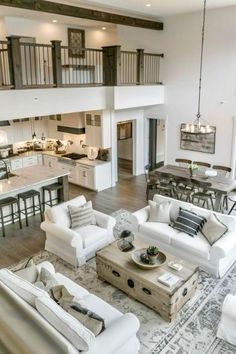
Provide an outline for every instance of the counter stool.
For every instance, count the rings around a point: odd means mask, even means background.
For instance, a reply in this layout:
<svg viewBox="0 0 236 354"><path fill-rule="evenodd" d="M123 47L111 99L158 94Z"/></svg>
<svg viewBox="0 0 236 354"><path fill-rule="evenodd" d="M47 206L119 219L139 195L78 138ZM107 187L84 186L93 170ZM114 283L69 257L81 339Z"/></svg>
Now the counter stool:
<svg viewBox="0 0 236 354"><path fill-rule="evenodd" d="M42 187L43 191L43 210L45 210L45 205L47 205L51 207L56 204L57 204L61 201L60 194L59 192L63 189L63 185L59 183L53 183L53 184L45 186ZM53 198L52 196L52 192L57 192L57 194L56 198ZM48 192L49 196L49 200L46 201L46 192ZM52 203L55 201L56 201L56 203Z"/></svg>
<svg viewBox="0 0 236 354"><path fill-rule="evenodd" d="M15 223L15 216L18 218L20 229L22 229L22 225L21 221L20 212L19 202L17 198L13 197L9 197L0 200L0 212L2 231L2 236L5 237L5 226L4 219L8 217L9 218L10 216L13 224ZM7 215L4 215L3 212L3 208L9 206L11 209L11 213ZM14 207L16 204L17 210L18 211L14 211Z"/></svg>
<svg viewBox="0 0 236 354"><path fill-rule="evenodd" d="M29 214L32 213L35 215L36 211L40 210L41 221L43 221L43 216L41 200L40 196L40 192L35 190L31 190L21 193L18 194L18 199L20 203L21 198L22 199L24 203L24 209L20 211L25 215L26 221L26 226L29 226L28 219ZM27 206L27 200L31 200L32 202L32 206ZM38 205L35 204L35 197L39 198L38 199Z"/></svg>

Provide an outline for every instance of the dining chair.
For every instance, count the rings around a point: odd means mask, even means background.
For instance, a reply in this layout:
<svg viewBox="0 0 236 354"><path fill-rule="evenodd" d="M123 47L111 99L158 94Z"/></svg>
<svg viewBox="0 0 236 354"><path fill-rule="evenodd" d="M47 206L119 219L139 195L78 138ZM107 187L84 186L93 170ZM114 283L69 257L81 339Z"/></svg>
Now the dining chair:
<svg viewBox="0 0 236 354"><path fill-rule="evenodd" d="M173 186L172 182L173 180L173 175L156 171L156 175L158 180L158 184L156 186L156 193L158 194L162 194L167 195L171 197L174 197Z"/></svg>
<svg viewBox="0 0 236 354"><path fill-rule="evenodd" d="M198 171L203 172L203 174L206 170L207 169L211 167L211 164L205 162L197 161L193 161L193 164L198 166Z"/></svg>
<svg viewBox="0 0 236 354"><path fill-rule="evenodd" d="M230 193L228 197L227 195L227 202L228 200L232 202L233 202L233 204L228 213L228 215L231 214L232 211L235 210L236 204L236 193L231 193L231 195ZM228 210L227 208L226 210Z"/></svg>
<svg viewBox="0 0 236 354"><path fill-rule="evenodd" d="M217 165L213 165L212 168L213 169L217 171L217 175L220 176L228 178L230 174L231 170L231 168L226 166Z"/></svg>
<svg viewBox="0 0 236 354"><path fill-rule="evenodd" d="M210 209L210 205L209 202L211 203L211 207L213 211L214 209L213 196L212 192L209 191L210 186L211 188L211 184L210 182L206 182L200 181L193 179L191 179L191 181L195 190L197 191L192 194L192 203L194 204L195 199L197 199L199 204L199 200L203 202L202 207L207 206L207 209Z"/></svg>
<svg viewBox="0 0 236 354"><path fill-rule="evenodd" d="M183 197L185 197L185 200L187 202L191 202L191 195L193 194L194 190L194 188L189 178L181 177L174 177L172 182L173 186L173 191L176 198L177 199L181 200L184 199Z"/></svg>
<svg viewBox="0 0 236 354"><path fill-rule="evenodd" d="M188 164L189 166L192 162L192 161L188 159L177 158L176 157L175 162L177 162L180 167L188 167Z"/></svg>
<svg viewBox="0 0 236 354"><path fill-rule="evenodd" d="M146 164L148 165L145 165L144 169L146 181L146 198L148 201L149 197L149 191L155 188L158 183L157 177L154 175L150 175L150 169L151 165L150 164Z"/></svg>
<svg viewBox="0 0 236 354"><path fill-rule="evenodd" d="M231 168L226 166L217 165L213 165L212 168L213 169L217 171L217 176L222 177L229 178L230 176ZM221 207L222 213L224 210L228 211L228 202L229 200L233 202L236 201L236 200L232 200L234 199L234 195L226 195L223 197L223 201ZM231 212L234 208L234 205L232 210L230 210L229 215Z"/></svg>

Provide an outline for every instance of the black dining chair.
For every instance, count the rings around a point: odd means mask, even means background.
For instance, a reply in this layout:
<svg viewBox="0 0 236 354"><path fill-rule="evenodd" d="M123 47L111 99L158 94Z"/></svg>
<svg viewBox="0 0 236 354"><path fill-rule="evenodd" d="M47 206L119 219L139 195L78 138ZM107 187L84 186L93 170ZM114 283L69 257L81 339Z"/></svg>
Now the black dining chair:
<svg viewBox="0 0 236 354"><path fill-rule="evenodd" d="M158 172L157 170L156 174L158 181L157 185L156 186L156 193L166 195L170 197L174 197L173 184L172 185L173 179L173 175L166 173Z"/></svg>
<svg viewBox="0 0 236 354"><path fill-rule="evenodd" d="M144 169L146 181L146 197L147 201L149 198L149 194L150 190L156 189L156 187L158 183L157 177L155 175L151 174L150 173L150 169L151 165L150 164L146 164L148 165L145 165Z"/></svg>
<svg viewBox="0 0 236 354"><path fill-rule="evenodd" d="M204 173L207 169L211 167L211 164L209 163L199 161L195 161L192 163L198 166L198 170L199 172L203 172Z"/></svg>
<svg viewBox="0 0 236 354"><path fill-rule="evenodd" d="M187 202L191 202L191 197L194 192L194 188L189 178L181 177L173 177L172 183L173 185L173 190L175 198L180 200L184 200Z"/></svg>
<svg viewBox="0 0 236 354"><path fill-rule="evenodd" d="M188 159L176 158L175 161L180 167L188 167L192 162L192 161Z"/></svg>

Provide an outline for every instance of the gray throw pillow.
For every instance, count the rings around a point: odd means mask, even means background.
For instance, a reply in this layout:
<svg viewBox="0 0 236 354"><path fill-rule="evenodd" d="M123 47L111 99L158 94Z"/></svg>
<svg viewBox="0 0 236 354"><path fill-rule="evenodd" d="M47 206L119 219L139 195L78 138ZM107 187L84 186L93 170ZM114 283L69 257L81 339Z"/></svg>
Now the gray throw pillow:
<svg viewBox="0 0 236 354"><path fill-rule="evenodd" d="M220 221L216 216L215 214L211 214L208 218L201 231L204 236L208 241L210 244L211 245L212 245L224 235L228 230L227 226Z"/></svg>
<svg viewBox="0 0 236 354"><path fill-rule="evenodd" d="M173 222L170 226L193 237L201 230L205 223L207 219L193 212L187 210L180 207L179 212L179 214L175 222Z"/></svg>
<svg viewBox="0 0 236 354"><path fill-rule="evenodd" d="M69 214L71 219L71 228L73 229L79 227L90 225L95 225L96 223L95 215L92 207L92 203L93 202L89 201L88 202L80 206L76 206L68 205Z"/></svg>

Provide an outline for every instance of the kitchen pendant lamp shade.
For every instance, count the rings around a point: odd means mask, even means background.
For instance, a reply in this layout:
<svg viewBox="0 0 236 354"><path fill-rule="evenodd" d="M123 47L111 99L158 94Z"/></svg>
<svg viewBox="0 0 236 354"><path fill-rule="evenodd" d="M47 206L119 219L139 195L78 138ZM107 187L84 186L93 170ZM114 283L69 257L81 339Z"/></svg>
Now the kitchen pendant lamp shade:
<svg viewBox="0 0 236 354"><path fill-rule="evenodd" d="M195 120L191 123L184 124L181 129L181 131L186 133L193 134L208 134L212 133L212 129L209 124L205 120L201 119L201 101L202 77L203 59L204 49L205 31L206 9L206 0L204 0L203 16L202 33L201 43L200 62L200 72L199 77L198 98L198 109L197 114Z"/></svg>

